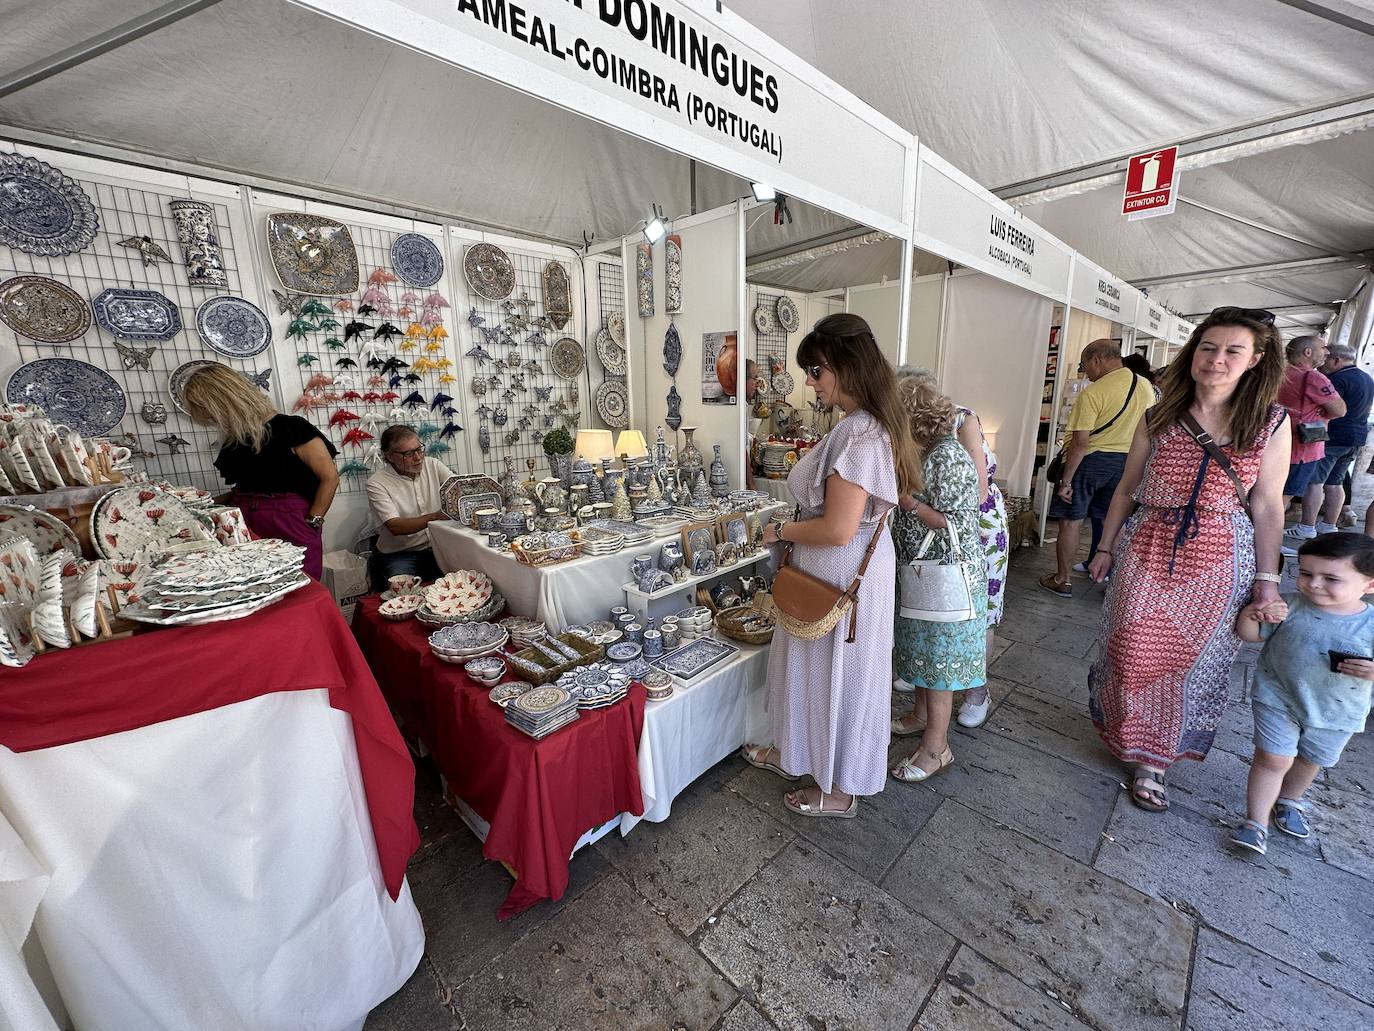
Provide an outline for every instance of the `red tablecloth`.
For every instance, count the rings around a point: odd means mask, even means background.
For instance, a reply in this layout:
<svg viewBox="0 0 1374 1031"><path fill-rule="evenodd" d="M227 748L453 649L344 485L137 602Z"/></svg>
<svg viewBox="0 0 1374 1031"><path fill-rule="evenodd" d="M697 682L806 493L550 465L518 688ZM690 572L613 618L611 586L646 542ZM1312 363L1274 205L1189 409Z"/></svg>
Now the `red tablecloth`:
<svg viewBox="0 0 1374 1031"><path fill-rule="evenodd" d="M503 710L488 699L489 689L473 682L460 667L439 662L428 649L428 629L414 620L389 622L377 615L378 597L372 595L357 602L352 625L385 693L409 731L425 742L453 792L490 824L483 854L516 870L517 880L497 917L505 920L545 898L560 899L568 884L568 860L581 834L622 812L643 813L637 754L646 698L642 686L634 684L626 701L603 710L584 712L575 723L538 742L505 723Z"/></svg>
<svg viewBox="0 0 1374 1031"><path fill-rule="evenodd" d="M414 765L377 685L334 601L321 586L312 583L264 610L245 618L195 627L169 628L38 657L21 669L0 674L0 744L18 753L122 732L281 691L328 689L331 706L351 716L360 769L386 891L395 899L404 880L406 864L420 843L413 817Z"/></svg>

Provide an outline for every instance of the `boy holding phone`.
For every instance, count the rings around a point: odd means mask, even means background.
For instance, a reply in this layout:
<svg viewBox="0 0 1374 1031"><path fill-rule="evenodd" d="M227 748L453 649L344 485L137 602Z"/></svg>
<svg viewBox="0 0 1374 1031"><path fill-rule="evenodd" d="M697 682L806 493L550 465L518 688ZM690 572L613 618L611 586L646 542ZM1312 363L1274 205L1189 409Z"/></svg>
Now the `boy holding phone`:
<svg viewBox="0 0 1374 1031"><path fill-rule="evenodd" d="M1374 540L1360 533L1325 533L1299 547L1298 593L1266 606L1251 604L1239 613L1236 632L1247 642L1264 642L1252 692L1255 727L1255 751L1248 782L1248 819L1232 834L1232 844L1264 855L1271 809L1277 830L1302 839L1310 834L1301 799L1321 769L1334 766L1352 735L1363 730L1371 707L1371 682L1374 676L1374 608L1361 599L1374 588Z"/></svg>

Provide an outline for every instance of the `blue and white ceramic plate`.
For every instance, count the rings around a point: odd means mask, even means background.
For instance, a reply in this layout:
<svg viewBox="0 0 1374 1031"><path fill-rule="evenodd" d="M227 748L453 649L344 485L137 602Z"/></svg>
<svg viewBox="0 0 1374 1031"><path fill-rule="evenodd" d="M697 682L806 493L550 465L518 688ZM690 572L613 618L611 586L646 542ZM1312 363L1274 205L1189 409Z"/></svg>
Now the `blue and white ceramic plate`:
<svg viewBox="0 0 1374 1031"><path fill-rule="evenodd" d="M0 244L33 254L52 257L79 252L89 246L97 232L99 221L94 205L79 184L56 168L38 159L13 153L0 154Z"/></svg>
<svg viewBox="0 0 1374 1031"><path fill-rule="evenodd" d="M213 350L233 358L247 358L258 354L267 349L271 341L272 331L267 316L257 306L242 298L230 296L217 296L208 299L197 309L196 330L202 341Z"/></svg>
<svg viewBox="0 0 1374 1031"><path fill-rule="evenodd" d="M700 675L713 665L738 652L736 646L711 638L700 638L652 661L652 665L684 681L689 681Z"/></svg>
<svg viewBox="0 0 1374 1031"><path fill-rule="evenodd" d="M104 370L83 361L69 358L54 357L35 360L20 367L11 376L6 387L6 400L12 404L30 404L42 407L53 422L68 426L86 438L100 436L114 430L126 412L126 397L118 383Z"/></svg>
<svg viewBox="0 0 1374 1031"><path fill-rule="evenodd" d="M426 236L410 233L398 236L391 246L391 259L394 271L403 280L415 286L426 287L433 285L442 277L444 265L441 253L437 245Z"/></svg>
<svg viewBox="0 0 1374 1031"><path fill-rule="evenodd" d="M175 336L183 328L178 306L170 299L157 291L119 288L111 288L103 291L92 301L92 310L97 324L108 333L121 339L166 341Z"/></svg>
<svg viewBox="0 0 1374 1031"><path fill-rule="evenodd" d="M186 362L177 367L170 375L168 387L169 393L177 409L184 414L189 414L184 404L184 389L187 381L191 375L202 368L223 364L212 360L198 359Z"/></svg>

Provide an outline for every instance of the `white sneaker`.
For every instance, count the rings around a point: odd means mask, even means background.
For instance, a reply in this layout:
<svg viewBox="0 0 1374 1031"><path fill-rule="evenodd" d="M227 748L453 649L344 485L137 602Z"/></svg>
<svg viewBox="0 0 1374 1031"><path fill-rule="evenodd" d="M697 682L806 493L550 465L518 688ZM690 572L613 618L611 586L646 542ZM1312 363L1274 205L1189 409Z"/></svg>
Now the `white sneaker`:
<svg viewBox="0 0 1374 1031"><path fill-rule="evenodd" d="M1078 562L1072 566L1072 571L1079 573L1088 573L1088 567L1085 562Z"/></svg>
<svg viewBox="0 0 1374 1031"><path fill-rule="evenodd" d="M1296 558L1298 555L1297 547L1285 542L1281 547L1280 551L1282 556L1292 558Z"/></svg>
<svg viewBox="0 0 1374 1031"><path fill-rule="evenodd" d="M1316 537L1317 533L1316 527L1311 525L1305 525L1299 523L1285 529L1284 534L1285 540L1292 541L1300 541L1312 539Z"/></svg>
<svg viewBox="0 0 1374 1031"><path fill-rule="evenodd" d="M895 678L893 682L893 689L901 693L914 693L915 689L913 685L900 678Z"/></svg>
<svg viewBox="0 0 1374 1031"><path fill-rule="evenodd" d="M1338 527L1334 524L1318 520L1315 526L1315 534L1320 535L1337 531Z"/></svg>
<svg viewBox="0 0 1374 1031"><path fill-rule="evenodd" d="M966 728L977 728L987 721L991 698L990 691L986 691L984 699L981 703L976 704L965 700L961 705L957 717L958 724Z"/></svg>

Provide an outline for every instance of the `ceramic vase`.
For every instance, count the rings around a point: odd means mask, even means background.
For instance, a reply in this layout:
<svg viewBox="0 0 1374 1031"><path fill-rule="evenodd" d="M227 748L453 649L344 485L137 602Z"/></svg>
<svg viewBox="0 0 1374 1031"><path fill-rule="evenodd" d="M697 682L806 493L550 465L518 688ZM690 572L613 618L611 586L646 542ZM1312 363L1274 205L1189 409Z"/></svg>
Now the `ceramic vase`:
<svg viewBox="0 0 1374 1031"><path fill-rule="evenodd" d="M717 444L713 446L714 456L710 466L710 486L712 495L717 498L727 496L729 492L728 473L721 457L721 446Z"/></svg>
<svg viewBox="0 0 1374 1031"><path fill-rule="evenodd" d="M697 428L690 426L683 426L682 431L686 439L685 443L678 457L678 467L694 481L697 473L704 468L704 458L694 441L694 434Z"/></svg>
<svg viewBox="0 0 1374 1031"><path fill-rule="evenodd" d="M189 284L193 286L222 287L227 283L212 204L190 200L172 200L169 205L182 249Z"/></svg>
<svg viewBox="0 0 1374 1031"><path fill-rule="evenodd" d="M565 491L571 485L572 459L572 454L549 454L548 457L551 473L559 478Z"/></svg>

